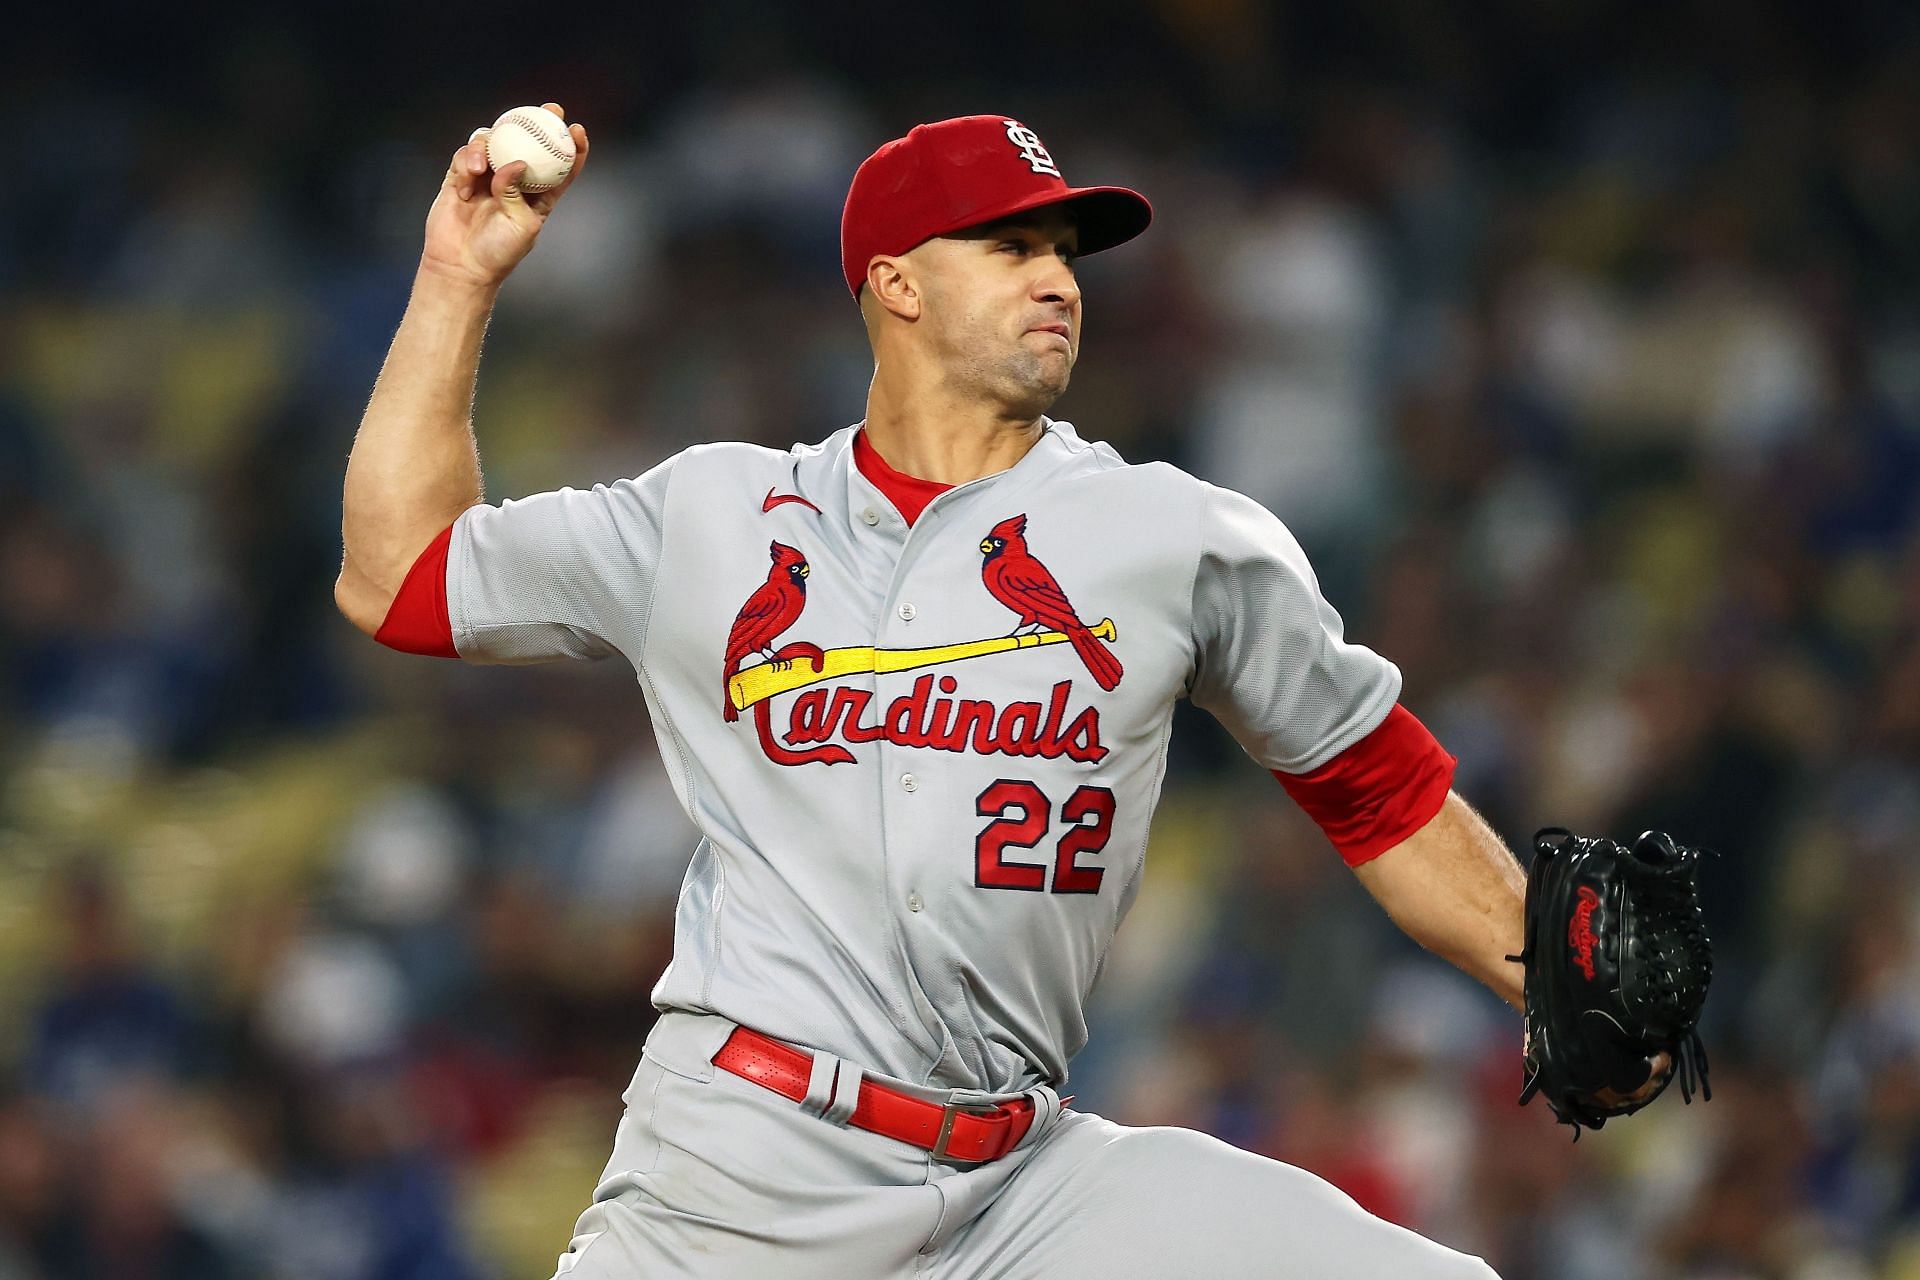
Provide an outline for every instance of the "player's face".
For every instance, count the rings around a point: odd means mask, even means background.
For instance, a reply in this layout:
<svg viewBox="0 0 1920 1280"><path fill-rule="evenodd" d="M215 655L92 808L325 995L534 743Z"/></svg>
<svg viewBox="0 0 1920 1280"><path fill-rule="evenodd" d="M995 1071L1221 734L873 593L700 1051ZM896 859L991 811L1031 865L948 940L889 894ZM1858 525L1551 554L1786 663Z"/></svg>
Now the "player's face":
<svg viewBox="0 0 1920 1280"><path fill-rule="evenodd" d="M951 378L1022 413L1043 413L1066 389L1079 346L1082 306L1073 266L1078 237L1070 216L1060 209L1045 209L1001 222L965 230L929 243L939 250L926 279L928 339L936 344Z"/></svg>

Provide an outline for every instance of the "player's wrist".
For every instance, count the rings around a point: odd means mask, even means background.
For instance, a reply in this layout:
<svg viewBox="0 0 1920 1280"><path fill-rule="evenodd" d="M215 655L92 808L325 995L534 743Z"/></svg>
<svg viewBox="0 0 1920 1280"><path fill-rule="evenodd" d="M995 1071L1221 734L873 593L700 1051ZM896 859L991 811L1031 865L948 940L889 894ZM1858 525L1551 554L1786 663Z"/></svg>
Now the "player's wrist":
<svg viewBox="0 0 1920 1280"><path fill-rule="evenodd" d="M416 300L423 298L460 303L481 304L490 308L504 283L504 276L498 279L489 278L471 269L440 261L430 256L423 256L417 268L413 294Z"/></svg>

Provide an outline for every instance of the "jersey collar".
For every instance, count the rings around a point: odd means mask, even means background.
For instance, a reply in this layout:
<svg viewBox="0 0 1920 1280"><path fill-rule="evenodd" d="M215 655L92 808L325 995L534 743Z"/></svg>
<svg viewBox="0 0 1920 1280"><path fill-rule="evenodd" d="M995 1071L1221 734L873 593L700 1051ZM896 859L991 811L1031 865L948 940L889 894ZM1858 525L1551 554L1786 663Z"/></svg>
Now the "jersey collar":
<svg viewBox="0 0 1920 1280"><path fill-rule="evenodd" d="M911 527L886 490L869 477L855 461L854 443L865 422L841 429L821 445L821 452L846 485L846 514L854 531L870 530L902 542ZM943 487L915 512L915 519L936 500L990 486L997 487L1057 465L1074 450L1079 440L1070 423L1042 417L1042 436L1012 468L957 486ZM936 483L905 476L913 484L928 485Z"/></svg>
<svg viewBox="0 0 1920 1280"><path fill-rule="evenodd" d="M853 462L859 473L878 488L907 523L911 525L933 498L955 486L904 474L889 465L872 444L862 427L855 430L852 448Z"/></svg>

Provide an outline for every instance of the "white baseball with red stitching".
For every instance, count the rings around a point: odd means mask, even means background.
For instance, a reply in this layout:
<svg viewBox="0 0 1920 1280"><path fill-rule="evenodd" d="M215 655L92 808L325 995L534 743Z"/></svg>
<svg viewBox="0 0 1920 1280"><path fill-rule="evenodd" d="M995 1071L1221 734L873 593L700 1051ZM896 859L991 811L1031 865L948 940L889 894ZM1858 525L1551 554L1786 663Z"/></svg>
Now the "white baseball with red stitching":
<svg viewBox="0 0 1920 1280"><path fill-rule="evenodd" d="M515 161L525 161L528 167L519 185L522 191L534 193L550 189L565 181L574 164L576 152L575 144L565 123L555 114L542 107L531 106L512 109L502 114L493 125L487 139L488 164L496 172Z"/></svg>

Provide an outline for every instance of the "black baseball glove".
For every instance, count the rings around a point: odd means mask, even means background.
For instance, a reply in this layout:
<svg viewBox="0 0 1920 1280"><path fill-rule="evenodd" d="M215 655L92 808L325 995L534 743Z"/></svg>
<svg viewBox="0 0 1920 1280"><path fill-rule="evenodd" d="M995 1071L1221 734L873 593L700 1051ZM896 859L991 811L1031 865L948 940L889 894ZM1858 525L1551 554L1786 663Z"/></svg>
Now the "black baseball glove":
<svg viewBox="0 0 1920 1280"><path fill-rule="evenodd" d="M1711 951L1701 918L1696 881L1701 855L1660 832L1646 832L1628 848L1611 840L1576 837L1564 829L1550 828L1538 832L1525 900L1525 943L1518 961L1525 965L1525 1083L1518 1102L1543 1094L1561 1123L1598 1129L1612 1116L1630 1114L1651 1102L1676 1075L1688 1103L1696 1090L1710 1100L1705 1052L1696 1029L1711 977ZM1647 1083L1650 1059L1664 1050L1675 1066L1644 1098L1627 1099Z"/></svg>

